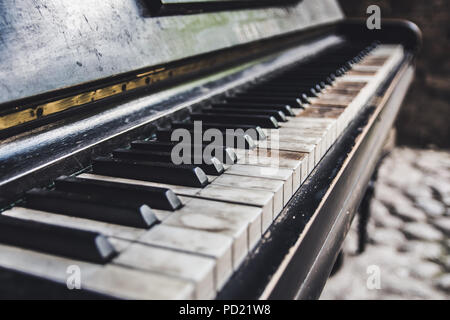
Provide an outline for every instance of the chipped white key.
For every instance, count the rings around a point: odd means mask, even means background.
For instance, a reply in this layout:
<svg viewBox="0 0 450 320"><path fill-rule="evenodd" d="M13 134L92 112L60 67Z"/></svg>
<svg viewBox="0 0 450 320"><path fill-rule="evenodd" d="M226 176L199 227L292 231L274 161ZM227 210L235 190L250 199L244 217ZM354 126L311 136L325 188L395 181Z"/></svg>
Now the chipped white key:
<svg viewBox="0 0 450 320"><path fill-rule="evenodd" d="M210 299L215 296L216 290L214 279L214 270L215 262L213 258L205 257L181 252L170 249L166 249L135 243L130 245L127 249L120 253L118 257L114 259L114 263L120 265L146 271L156 272L167 276L191 281L195 287L195 299Z"/></svg>
<svg viewBox="0 0 450 320"><path fill-rule="evenodd" d="M149 244L166 248L170 248L186 252L197 254L214 258L216 262L215 271L215 280L217 289L220 290L227 280L231 275L233 271L232 254L232 239L227 236L196 230L184 228L180 228L166 225L159 225L154 227L140 237L139 242Z"/></svg>

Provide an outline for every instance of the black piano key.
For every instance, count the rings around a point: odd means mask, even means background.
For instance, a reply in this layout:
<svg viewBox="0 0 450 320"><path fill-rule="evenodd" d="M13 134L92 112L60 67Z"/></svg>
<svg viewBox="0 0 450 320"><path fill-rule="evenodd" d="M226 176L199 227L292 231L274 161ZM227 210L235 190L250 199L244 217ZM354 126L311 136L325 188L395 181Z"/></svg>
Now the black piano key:
<svg viewBox="0 0 450 320"><path fill-rule="evenodd" d="M151 208L172 211L179 209L182 205L181 201L178 197L172 190L165 188L140 185L136 185L123 183L73 177L64 177L64 176L55 180L55 186L56 190L75 193L92 194L97 194L103 196L119 199L123 199L131 203L141 203L149 205Z"/></svg>
<svg viewBox="0 0 450 320"><path fill-rule="evenodd" d="M154 224L158 222L156 217L148 205L138 202L127 202L125 199L108 196L102 196L98 194L85 194L68 192L56 190L32 189L26 193L26 201L24 206L28 208L81 218L94 220L131 227L148 229Z"/></svg>
<svg viewBox="0 0 450 320"><path fill-rule="evenodd" d="M287 116L295 116L295 115L292 109L289 105L285 104L277 104L271 103L273 104L263 103L255 103L229 102L227 103L220 103L212 104L211 107L214 108L234 108L251 109L255 109L272 110L281 111Z"/></svg>
<svg viewBox="0 0 450 320"><path fill-rule="evenodd" d="M172 152L172 149L179 143L173 142L167 142L157 141L133 141L130 146L135 149L154 151L168 152ZM222 146L215 145L213 150L212 155L220 160L221 159L222 163L231 164L235 163L237 160L237 156L233 149ZM198 145L190 144L185 144L186 147L190 147L192 153L195 153L194 147L198 146L203 152L208 145L209 144L202 144Z"/></svg>
<svg viewBox="0 0 450 320"><path fill-rule="evenodd" d="M254 90L271 90L285 92L293 92L297 93L306 92L313 90L317 93L323 90L319 84L312 84L308 81L285 81L287 82L281 81L283 82L275 82L263 83L251 89ZM316 82L318 81L313 81Z"/></svg>
<svg viewBox="0 0 450 320"><path fill-rule="evenodd" d="M209 144L228 147L229 148L237 148L252 149L256 146L254 140L247 134L242 134L238 132L231 134L219 130L221 134L222 139L210 141L203 140L203 132L197 132L194 130L188 130L190 135L193 139L195 144ZM156 132L157 139L161 141L168 142L172 142L172 134L175 129L158 129ZM196 143L195 139L196 135L200 137L198 143ZM185 144L184 139L179 143Z"/></svg>
<svg viewBox="0 0 450 320"><path fill-rule="evenodd" d="M277 97L255 96L237 96L235 97L229 97L225 99L225 103L252 103L273 104L271 103L278 104L284 104L289 106L292 108L304 108L302 101L298 98L285 98Z"/></svg>
<svg viewBox="0 0 450 320"><path fill-rule="evenodd" d="M201 110L206 113L216 114L224 114L228 115L232 114L253 115L266 115L273 116L277 121L282 122L286 122L287 120L286 115L281 111L274 110L256 109L258 110L252 109L230 108L204 108L206 109Z"/></svg>
<svg viewBox="0 0 450 320"><path fill-rule="evenodd" d="M202 136L203 132L197 132L194 130L188 130L190 134L193 138L194 144L203 144L215 146L221 146L230 148L247 149L252 149L256 147L255 143L251 136L247 134L237 134L239 133L230 134L220 131L222 139L210 141L203 140ZM157 139L164 142L172 142L172 135L173 129L158 129L156 132ZM198 143L195 143L195 136L199 136L200 138ZM184 140L179 143L185 144Z"/></svg>
<svg viewBox="0 0 450 320"><path fill-rule="evenodd" d="M338 69L335 71L335 75L338 77L340 77L344 75L345 73L346 72L342 69Z"/></svg>
<svg viewBox="0 0 450 320"><path fill-rule="evenodd" d="M143 161L139 161L124 159L117 159L105 157L100 157L93 160L93 172L97 174L133 179L178 185L193 187L205 187L208 183L208 178L202 169L196 166L184 165L176 165L168 163L164 163Z"/></svg>
<svg viewBox="0 0 450 320"><path fill-rule="evenodd" d="M42 252L95 263L104 264L110 261L116 254L114 248L104 236L98 233L94 232L58 226L0 215L0 243L38 251Z"/></svg>
<svg viewBox="0 0 450 320"><path fill-rule="evenodd" d="M239 134L240 131L236 131L240 129L243 130L244 134L248 134L252 139L257 140L263 140L267 138L261 127L254 125L248 125L213 123L208 123L202 122L202 128L207 130L208 129L217 129L225 133L227 129L235 130L235 135L236 134ZM170 125L175 129L182 128L193 132L195 126L193 122L179 122L175 121Z"/></svg>
<svg viewBox="0 0 450 320"><path fill-rule="evenodd" d="M144 150L128 149L118 149L113 151L113 156L116 158L129 159L141 161L148 161L159 162L172 163L172 152L161 152ZM189 157L189 163L185 163L183 164L195 165L201 168L206 174L218 176L224 172L224 168L222 163L216 158L203 155L203 153L197 154L190 153L192 154Z"/></svg>
<svg viewBox="0 0 450 320"><path fill-rule="evenodd" d="M335 68L333 70L317 73L313 71L301 71L296 74L286 75L279 79L279 81L293 81L291 82L310 80L326 79L328 76L331 80L335 81L336 76L334 73Z"/></svg>
<svg viewBox="0 0 450 320"><path fill-rule="evenodd" d="M260 90L262 91L252 91L243 93L239 93L235 96L240 97L265 97L274 98L293 99L298 99L303 103L310 103L307 95L303 94L288 94L281 92L270 92L264 91Z"/></svg>
<svg viewBox="0 0 450 320"><path fill-rule="evenodd" d="M263 92L268 93L266 94L280 95L295 96L304 94L311 97L316 97L318 96L318 92L320 92L315 89L316 88L308 87L308 89L296 88L295 87L291 88L280 87L268 85L267 86L263 86L247 91L249 93L255 93L257 94Z"/></svg>
<svg viewBox="0 0 450 320"><path fill-rule="evenodd" d="M249 124L259 126L263 128L273 128L275 129L279 127L277 120L272 116L264 116L252 115L254 116L246 115L222 115L203 113L193 113L189 116L193 121L198 120L207 122L224 123Z"/></svg>

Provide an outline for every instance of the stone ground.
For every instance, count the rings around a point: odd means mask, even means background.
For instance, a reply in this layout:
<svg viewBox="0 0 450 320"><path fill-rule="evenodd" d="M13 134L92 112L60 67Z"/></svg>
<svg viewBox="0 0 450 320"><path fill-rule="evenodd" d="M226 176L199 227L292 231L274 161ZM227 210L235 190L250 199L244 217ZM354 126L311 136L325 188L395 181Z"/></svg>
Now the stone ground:
<svg viewBox="0 0 450 320"><path fill-rule="evenodd" d="M375 197L371 204L371 217L368 228L369 232L369 242L364 253L356 255L357 237L356 229L357 221L356 217L344 244L344 265L327 283L322 293L321 299L450 299L450 152L404 148L395 148L380 167L379 176L375 189Z"/></svg>

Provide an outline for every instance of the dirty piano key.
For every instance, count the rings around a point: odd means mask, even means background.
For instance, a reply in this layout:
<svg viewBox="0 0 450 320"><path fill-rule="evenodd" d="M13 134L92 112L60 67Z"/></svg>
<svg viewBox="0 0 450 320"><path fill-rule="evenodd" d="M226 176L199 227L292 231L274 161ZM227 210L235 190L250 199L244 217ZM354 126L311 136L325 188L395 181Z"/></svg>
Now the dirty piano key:
<svg viewBox="0 0 450 320"><path fill-rule="evenodd" d="M112 262L117 263L139 269L154 271L158 273L182 277L187 273L191 275L190 281L195 281L196 289L196 298L200 299L205 298L210 298L215 291L215 285L213 281L212 272L215 260L198 256L180 253L172 250L152 248L148 246L140 246L140 253L139 264L133 264L138 258L131 242L118 239L124 239L130 241L137 241L139 237L143 235L145 230L126 227L73 217L61 216L45 212L16 207L4 212L8 217L12 217L44 223L52 225L73 228L79 228L79 230L100 232L106 236L118 238L108 238L112 243L115 248L118 243L122 244L123 249L115 249L120 252L117 257ZM182 264L184 268L174 268L173 262L185 261L186 265ZM247 253L247 233L244 234L244 252ZM145 257L149 258L147 262L143 263ZM177 275L180 271L183 275ZM170 262L164 259L169 258ZM260 231L260 221L259 223L259 233ZM206 272L205 268L210 270Z"/></svg>
<svg viewBox="0 0 450 320"><path fill-rule="evenodd" d="M266 97L271 99L276 98L284 99L280 101L297 101L297 98L300 102L300 104L309 104L310 102L309 97L305 94L300 94L302 93L297 94L278 92L253 91L249 92L245 92L237 94L236 97L242 98L265 97ZM274 101L276 100L271 100Z"/></svg>
<svg viewBox="0 0 450 320"><path fill-rule="evenodd" d="M259 144L258 149L277 151L284 151L299 152L309 154L307 155L308 169L308 175L312 171L316 164L318 157L316 154L316 148L314 144L310 144L302 142L290 141L284 141L277 139L270 140L264 141Z"/></svg>
<svg viewBox="0 0 450 320"><path fill-rule="evenodd" d="M294 87L282 86L262 85L248 91L246 92L252 93L259 94L257 93L265 92L274 93L274 95L284 94L288 96L295 96L304 94L309 97L316 97L320 94L321 88L319 87L307 86L309 87L303 86Z"/></svg>
<svg viewBox="0 0 450 320"><path fill-rule="evenodd" d="M252 139L257 140L264 140L266 137L262 128L256 125L230 124L202 122L201 125L202 130L213 129L217 129L222 132L226 132L227 128L228 129L234 130L233 134L238 135L249 135ZM177 122L175 121L171 123L172 128L176 129L181 128L186 129L190 131L193 131L195 127L195 123L189 122Z"/></svg>
<svg viewBox="0 0 450 320"><path fill-rule="evenodd" d="M273 204L274 208L274 212L280 212L284 205L284 199L288 197L284 197L283 183L281 180L277 180L258 177L253 177L241 176L230 174L225 174L217 178L212 181L212 185L219 185L239 188L250 189L265 190L273 192L274 194Z"/></svg>
<svg viewBox="0 0 450 320"><path fill-rule="evenodd" d="M286 122L287 120L286 116L283 111L276 110L260 109L255 109L233 108L220 108L214 107L216 108L206 108L202 110L203 112L213 114L237 115L253 115L257 116L261 115L270 116L274 117L277 121L282 122Z"/></svg>
<svg viewBox="0 0 450 320"><path fill-rule="evenodd" d="M321 149L320 150L322 155L325 154L331 144L331 136L328 131L320 130L316 129L288 128L280 128L278 135L280 139L284 139L289 140L289 139L294 140L301 141L309 143L319 143Z"/></svg>
<svg viewBox="0 0 450 320"><path fill-rule="evenodd" d="M260 177L279 180L283 181L283 195L284 199L290 199L293 193L293 170L285 168L265 167L259 166L235 164L236 165L231 166L227 172L229 174L240 175L254 177ZM274 214L276 216L279 212Z"/></svg>
<svg viewBox="0 0 450 320"><path fill-rule="evenodd" d="M292 152L275 150L265 149L257 149L250 151L242 151L239 155L238 164L248 164L262 166L278 167L291 169L294 171L293 178L293 191L295 191L299 188L301 184L306 178L308 174L308 165L307 160L308 154L297 152Z"/></svg>
<svg viewBox="0 0 450 320"><path fill-rule="evenodd" d="M174 155L170 152L161 152L144 150L128 149L117 149L113 151L113 157L121 159L128 159L140 161L150 161L172 163ZM194 154L188 155L182 155L179 157L188 161L184 164L193 164L201 168L206 174L213 175L219 175L224 172L224 168L222 163L218 159L214 157L208 156L202 153L198 155ZM176 153L176 155L180 155L180 153Z"/></svg>
<svg viewBox="0 0 450 320"><path fill-rule="evenodd" d="M75 265L79 267L82 274L82 288L88 290L106 295L112 297L122 299L191 299L195 297L195 288L192 281L176 278L157 273L139 271L111 264L105 266L73 259L65 258L24 249L0 244L0 266L43 278L56 283L66 285L68 267Z"/></svg>
<svg viewBox="0 0 450 320"><path fill-rule="evenodd" d="M345 111L341 108L331 107L317 107L311 106L303 111L299 116L302 117L326 118L331 118L336 119Z"/></svg>
<svg viewBox="0 0 450 320"><path fill-rule="evenodd" d="M26 202L23 204L28 208L83 218L95 220L137 228L149 228L159 221L147 204L114 197L103 196L91 194L80 194L54 190L32 189L26 193Z"/></svg>
<svg viewBox="0 0 450 320"><path fill-rule="evenodd" d="M315 162L318 163L323 155L325 150L325 140L318 137L308 136L304 134L300 134L278 130L279 131L275 132L271 131L269 135L269 139L263 143L259 144L259 148L266 148L268 145L272 148L276 147L277 143L292 142L297 142L302 144L306 144L314 146L314 150Z"/></svg>
<svg viewBox="0 0 450 320"><path fill-rule="evenodd" d="M208 113L193 113L189 116L193 121L198 120L207 122L220 123L230 123L243 124L256 125L262 128L278 128L278 122L273 116L255 115L238 115L240 114L232 115L220 115Z"/></svg>
<svg viewBox="0 0 450 320"><path fill-rule="evenodd" d="M222 140L215 140L211 142L206 143L206 145L215 146L219 146L231 148L246 149L252 149L256 146L254 141L250 135L246 134L235 133L231 134L222 131ZM169 142L173 142L172 137L173 129L158 129L156 133L158 141ZM202 142L201 140L202 136L202 132L197 132L194 130L188 130L188 134L192 137L194 137L194 146L197 145ZM198 143L195 141L196 137L196 133L199 137L199 141ZM183 140L179 142L184 143ZM224 122L225 125L228 122Z"/></svg>
<svg viewBox="0 0 450 320"><path fill-rule="evenodd" d="M254 103L273 104L271 103L280 104L284 104L288 105L292 108L304 108L303 103L300 98L292 97L294 98L279 97L275 97L259 96L253 95L251 96L239 96L229 97L225 99L225 102L238 103L248 103L246 102Z"/></svg>
<svg viewBox="0 0 450 320"><path fill-rule="evenodd" d="M232 255L233 265L235 269L240 265L247 255L250 250L254 247L261 237L261 209L259 208L204 199L186 199L186 205L179 211L169 216L162 224L183 228L204 231L211 233L224 235L233 239L232 248Z"/></svg>
<svg viewBox="0 0 450 320"><path fill-rule="evenodd" d="M140 141L138 140L131 143L131 148L136 149L154 151L168 152L172 152L173 148L179 143L173 142L149 141ZM237 158L234 149L223 146L214 145L211 155L219 159L222 163L227 164L231 164L236 162ZM193 144L184 144L182 143L178 146L187 148L190 147L192 154L196 154L198 151L195 149L198 148L202 154L209 144L201 144L197 145Z"/></svg>
<svg viewBox="0 0 450 320"><path fill-rule="evenodd" d="M88 179L84 179L76 177L61 177L55 180L55 189L63 191L77 193L97 194L103 196L119 197L122 199L127 199L128 202L136 202L148 204L152 209L160 209L173 211L181 207L181 202L174 192L169 189L146 186L142 186L117 183Z"/></svg>
<svg viewBox="0 0 450 320"><path fill-rule="evenodd" d="M294 130L298 129L315 130L325 132L329 135L328 140L329 138L331 145L337 139L338 135L338 128L337 123L335 119L323 118L296 117L287 123L283 123L281 127L283 129L290 129Z"/></svg>
<svg viewBox="0 0 450 320"><path fill-rule="evenodd" d="M116 253L113 247L105 237L99 233L64 227L16 218L2 215L0 218L0 243L38 251L82 260L100 264L107 263Z"/></svg>
<svg viewBox="0 0 450 320"><path fill-rule="evenodd" d="M220 103L212 104L211 107L214 108L232 108L251 109L260 110L258 109L272 110L281 111L287 116L294 116L294 114L291 107L287 104L264 103L239 102L230 102L226 103Z"/></svg>
<svg viewBox="0 0 450 320"><path fill-rule="evenodd" d="M174 191L177 195L220 201L258 207L262 209L262 233L270 226L274 212L273 199L274 195L272 192L265 190L252 190L215 185L211 184L204 188L189 187L150 182L139 180L128 179L89 174L83 174L79 176L85 178L102 180L133 184L146 185L169 188Z"/></svg>
<svg viewBox="0 0 450 320"><path fill-rule="evenodd" d="M167 225L158 225L143 235L139 240L139 242L165 248L169 248L195 254L200 254L207 257L211 257L215 259L215 278L216 286L219 290L231 275L233 271L232 252L232 239L226 236L203 231L184 228L175 227Z"/></svg>
<svg viewBox="0 0 450 320"><path fill-rule="evenodd" d="M112 262L130 266L134 268L153 271L164 274L173 275L179 269L171 267L164 257L170 257L171 262L183 260L192 263L196 267L194 271L191 264L184 266L183 272L189 271L191 275L195 274L197 278L192 276L190 280L198 280L196 286L197 298L210 298L215 289L212 278L212 274L204 273L201 269L214 267L214 260L212 259L199 256L183 254L175 251L170 250L165 252L159 248L154 256L145 263L133 265L133 262L136 258L133 253L130 261L129 250L133 250L130 246L130 242L108 238L114 246L118 242L128 244L123 246L119 255ZM131 241L137 241L144 234L143 230L131 228L71 217L64 217L58 219L57 215L39 211L16 207L10 210L5 211L5 214L11 217L36 221L43 223L47 222L52 225L74 228L75 227L85 231L90 230L102 231L106 235L120 239L125 239ZM253 216L248 212L246 215L238 211L244 209L240 206L235 209L234 225L239 225L241 229L239 230L242 235L242 240L233 245L241 250L238 252L240 261L245 257L248 251L248 235L247 231L248 223ZM198 200L203 202L190 210L189 207L184 207L178 213L186 214L190 212L197 215L192 220L192 222L198 221L198 217L208 218L208 215L198 213L200 208L204 205L205 200ZM255 235L259 240L261 233L261 221L256 220L252 226L253 232L260 232ZM142 257L149 257L150 253L145 250L148 250L153 254L156 249L152 250L147 246L143 246L140 253ZM223 224L226 224L229 220L226 215L223 215ZM215 203L216 212L217 214L219 206ZM208 229L207 220L204 229ZM190 199L188 197L187 200L182 202L188 203ZM238 220L238 213L243 220ZM258 212L253 211L253 215L257 215ZM189 217L187 216L186 222L189 222ZM198 228L202 227L197 222ZM249 207L252 209L258 210L257 208ZM160 269L166 266L165 270ZM205 281L210 283L205 285Z"/></svg>
<svg viewBox="0 0 450 320"><path fill-rule="evenodd" d="M206 174L199 167L187 165L174 165L170 163L151 162L109 158L104 157L94 159L92 166L93 166L93 172L97 174L109 175L113 176L137 179L141 180L176 184L195 187L202 187L208 184L208 180Z"/></svg>
<svg viewBox="0 0 450 320"><path fill-rule="evenodd" d="M57 226L96 232L108 237L114 237L134 241L145 232L145 229L131 227L83 218L76 217L57 214L49 212L21 207L17 206L3 212L3 215L20 219L34 221ZM155 210L155 214L162 220L173 212L171 211L164 211L161 213L162 210Z"/></svg>
<svg viewBox="0 0 450 320"><path fill-rule="evenodd" d="M256 207L262 208L262 232L265 232L270 225L273 219L273 217L279 213L274 206L274 193L266 190L262 190L238 188L211 184L207 187L199 191L195 196L207 199L247 205L258 206Z"/></svg>
<svg viewBox="0 0 450 320"><path fill-rule="evenodd" d="M212 299L216 293L216 284L214 280L214 273L215 261L213 258L187 253L165 248L155 247L138 243L133 243L122 252L113 262L118 265L140 270L153 272L177 279L186 280L192 282L195 287L195 299Z"/></svg>

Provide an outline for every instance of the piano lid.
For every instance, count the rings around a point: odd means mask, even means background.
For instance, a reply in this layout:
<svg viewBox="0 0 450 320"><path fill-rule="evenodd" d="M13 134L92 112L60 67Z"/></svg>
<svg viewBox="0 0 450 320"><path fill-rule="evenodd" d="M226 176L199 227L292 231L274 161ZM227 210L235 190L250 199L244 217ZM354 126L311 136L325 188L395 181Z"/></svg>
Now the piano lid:
<svg viewBox="0 0 450 320"><path fill-rule="evenodd" d="M259 40L332 22L342 19L343 15L336 0L304 0L300 3L260 8L169 16L151 16L146 0L80 0L76 1L62 0L42 0L38 1L24 0L19 2L13 1L1 1L0 6L0 50L2 57L0 61L0 106L5 103L55 90L110 77L127 72L151 66L159 65L189 57Z"/></svg>

